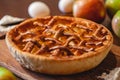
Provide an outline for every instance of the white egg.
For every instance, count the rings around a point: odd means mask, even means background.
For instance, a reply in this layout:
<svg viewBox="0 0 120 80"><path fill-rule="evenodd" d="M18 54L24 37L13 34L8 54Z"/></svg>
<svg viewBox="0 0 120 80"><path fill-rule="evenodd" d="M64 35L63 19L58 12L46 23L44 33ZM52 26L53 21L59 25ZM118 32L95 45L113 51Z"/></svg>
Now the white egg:
<svg viewBox="0 0 120 80"><path fill-rule="evenodd" d="M59 0L58 7L60 11L64 13L68 13L72 12L73 8L73 6L74 0Z"/></svg>
<svg viewBox="0 0 120 80"><path fill-rule="evenodd" d="M28 8L28 12L31 17L42 17L50 15L50 10L48 6L44 3L40 1L36 1L36 2L31 3Z"/></svg>

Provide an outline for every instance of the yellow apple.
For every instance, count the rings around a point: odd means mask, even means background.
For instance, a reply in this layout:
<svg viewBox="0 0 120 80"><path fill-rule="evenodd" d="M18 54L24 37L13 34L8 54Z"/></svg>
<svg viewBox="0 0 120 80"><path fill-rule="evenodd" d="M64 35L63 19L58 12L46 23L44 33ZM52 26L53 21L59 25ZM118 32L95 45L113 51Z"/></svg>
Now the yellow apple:
<svg viewBox="0 0 120 80"><path fill-rule="evenodd" d="M13 73L7 69L3 67L0 66L0 80L17 80Z"/></svg>

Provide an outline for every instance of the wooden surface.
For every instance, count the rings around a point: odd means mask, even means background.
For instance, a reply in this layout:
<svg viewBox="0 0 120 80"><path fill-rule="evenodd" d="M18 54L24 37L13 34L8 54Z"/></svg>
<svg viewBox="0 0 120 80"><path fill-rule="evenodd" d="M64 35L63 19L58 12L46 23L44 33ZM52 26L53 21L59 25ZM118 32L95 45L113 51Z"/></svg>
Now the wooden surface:
<svg viewBox="0 0 120 80"><path fill-rule="evenodd" d="M100 78L101 75L105 73L107 74L112 70L117 67L120 67L120 46L119 48L120 43L120 39L118 38L113 34L114 36L114 44L111 50L108 55L100 65L99 65L95 68L91 70L81 73L72 75L64 76L57 76L42 74L34 72L31 71L24 68L13 58L9 52L9 51L5 43L4 36L5 38L4 33L0 33L0 65L1 65L9 69L10 70L19 77L25 80L104 80ZM5 15L10 15L18 17L26 18L30 18L29 17L27 10L28 7L31 2L35 0L1 0L0 3L0 18L1 18ZM51 11L51 15L71 15L69 14L64 14L59 11L57 7L58 0L40 0L43 1L49 6ZM110 24L107 24L111 21L107 22L102 23L106 26L110 27ZM111 28L110 29L111 31Z"/></svg>

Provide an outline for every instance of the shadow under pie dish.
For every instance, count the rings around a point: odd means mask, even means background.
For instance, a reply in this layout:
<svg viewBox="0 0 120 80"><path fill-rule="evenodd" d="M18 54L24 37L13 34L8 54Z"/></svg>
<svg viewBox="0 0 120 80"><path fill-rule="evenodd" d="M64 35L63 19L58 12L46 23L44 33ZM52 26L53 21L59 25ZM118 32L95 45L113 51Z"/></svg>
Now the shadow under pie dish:
<svg viewBox="0 0 120 80"><path fill-rule="evenodd" d="M6 43L10 51L13 56L22 66L27 68L33 71L49 74L56 75L65 75L77 73L81 72L86 71L95 67L101 63L103 59L107 56L108 53L111 48L113 42L113 38L112 35L109 30L102 25L96 23L85 19L61 16L46 16L48 17L38 18L34 18L26 20L18 25L14 28L9 31L6 36Z"/></svg>

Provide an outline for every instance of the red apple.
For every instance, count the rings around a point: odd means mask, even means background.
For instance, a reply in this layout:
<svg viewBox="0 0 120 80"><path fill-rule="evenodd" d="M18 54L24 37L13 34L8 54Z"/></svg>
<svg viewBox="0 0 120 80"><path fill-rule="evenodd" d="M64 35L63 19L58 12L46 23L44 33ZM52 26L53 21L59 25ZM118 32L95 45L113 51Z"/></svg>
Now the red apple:
<svg viewBox="0 0 120 80"><path fill-rule="evenodd" d="M105 6L104 5L104 1L100 0L77 0L74 2L73 9L73 16L78 17L85 18L96 22L100 23L104 20L106 13Z"/></svg>

